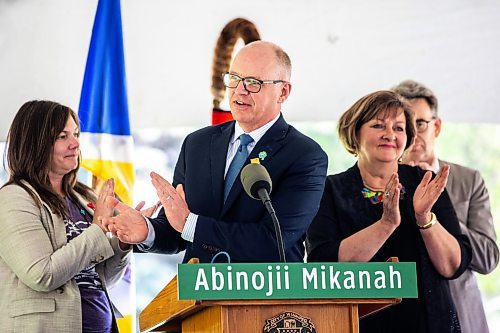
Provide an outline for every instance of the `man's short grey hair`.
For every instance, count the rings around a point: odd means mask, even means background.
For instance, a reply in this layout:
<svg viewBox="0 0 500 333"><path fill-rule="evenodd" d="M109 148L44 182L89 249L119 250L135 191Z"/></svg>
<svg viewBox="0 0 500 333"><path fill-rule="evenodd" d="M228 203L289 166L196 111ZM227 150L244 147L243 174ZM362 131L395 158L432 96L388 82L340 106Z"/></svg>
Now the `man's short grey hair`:
<svg viewBox="0 0 500 333"><path fill-rule="evenodd" d="M428 88L424 85L418 82L411 80L405 80L391 89L408 100L418 99L419 98L425 99L433 113L434 116L437 116L438 110L438 102L437 98L433 92Z"/></svg>

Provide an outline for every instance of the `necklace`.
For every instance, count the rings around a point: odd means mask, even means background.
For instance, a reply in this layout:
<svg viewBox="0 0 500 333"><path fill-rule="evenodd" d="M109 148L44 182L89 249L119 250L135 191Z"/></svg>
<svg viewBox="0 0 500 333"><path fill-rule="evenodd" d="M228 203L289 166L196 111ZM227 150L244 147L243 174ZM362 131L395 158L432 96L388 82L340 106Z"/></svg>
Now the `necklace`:
<svg viewBox="0 0 500 333"><path fill-rule="evenodd" d="M383 191L376 191L372 190L365 185L361 191L362 196L367 199L373 204L377 204L383 201L383 197L384 193Z"/></svg>
<svg viewBox="0 0 500 333"><path fill-rule="evenodd" d="M383 202L384 195L384 191L374 190L371 189L366 186L366 184L362 184L365 185L361 191L362 196L367 199L373 204L377 204L381 202ZM401 185L400 194L400 200L403 200L406 192L404 186Z"/></svg>

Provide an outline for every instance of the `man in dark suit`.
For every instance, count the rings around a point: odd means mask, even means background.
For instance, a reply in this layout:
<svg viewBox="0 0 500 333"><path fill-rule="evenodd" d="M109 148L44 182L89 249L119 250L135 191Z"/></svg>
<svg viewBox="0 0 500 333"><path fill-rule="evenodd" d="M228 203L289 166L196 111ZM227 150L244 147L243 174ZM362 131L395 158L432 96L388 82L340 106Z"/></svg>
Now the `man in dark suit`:
<svg viewBox="0 0 500 333"><path fill-rule="evenodd" d="M281 105L289 96L291 89L290 77L291 65L288 55L276 45L268 42L259 41L247 45L238 52L228 73L224 74L224 84L228 87L230 107L234 121L215 126L206 127L188 135L184 141L171 184L156 173L152 173L152 180L163 207L157 218L146 220L137 212L110 197L108 201L120 211L119 216L103 221L123 242L138 243L141 250L159 253L176 253L185 249L184 263L195 256L202 262L210 262L218 252L227 252L233 262L270 262L279 261L279 254L273 223L263 204L249 197L244 191L239 178L241 166L233 167L237 159L246 164L257 161L267 169L273 182L271 198L281 226L286 257L286 261L303 261L305 232L317 212L323 191L327 168L327 156L317 143L286 123L281 112Z"/></svg>
<svg viewBox="0 0 500 333"><path fill-rule="evenodd" d="M454 207L459 220L462 233L469 237L472 248L472 260L469 268L459 278L449 281L450 290L457 309L461 328L463 333L485 333L489 332L480 292L473 271L483 274L491 273L499 262L499 250L496 244L496 235L490 205L488 192L479 171L438 159L435 150L435 142L441 132L441 120L438 115L438 104L437 99L433 92L422 84L408 79L392 89L409 100L415 115L417 134L415 142L411 148L407 150L403 158L405 163L419 166L424 169L436 172L445 164L450 165L450 171L446 188Z"/></svg>

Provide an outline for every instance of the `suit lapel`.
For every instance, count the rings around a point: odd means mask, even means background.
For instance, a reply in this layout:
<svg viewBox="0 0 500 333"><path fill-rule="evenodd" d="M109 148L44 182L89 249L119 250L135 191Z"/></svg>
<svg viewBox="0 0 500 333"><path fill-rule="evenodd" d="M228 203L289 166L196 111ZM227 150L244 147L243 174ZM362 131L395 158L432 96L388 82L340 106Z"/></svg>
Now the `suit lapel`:
<svg viewBox="0 0 500 333"><path fill-rule="evenodd" d="M261 164L264 166L275 156L278 151L282 146L288 130L289 125L285 121L281 115L278 120L265 134L259 141L252 151L249 156L249 160L255 158L259 158Z"/></svg>
<svg viewBox="0 0 500 333"><path fill-rule="evenodd" d="M263 166L266 166L279 150L282 146L289 126L281 115L274 125L266 132L253 149L244 165L249 164L251 159L258 158ZM226 213L236 199L241 195L244 190L241 183L238 178L234 183L221 212L221 217ZM224 190L222 188L220 194ZM228 141L226 145L228 145Z"/></svg>

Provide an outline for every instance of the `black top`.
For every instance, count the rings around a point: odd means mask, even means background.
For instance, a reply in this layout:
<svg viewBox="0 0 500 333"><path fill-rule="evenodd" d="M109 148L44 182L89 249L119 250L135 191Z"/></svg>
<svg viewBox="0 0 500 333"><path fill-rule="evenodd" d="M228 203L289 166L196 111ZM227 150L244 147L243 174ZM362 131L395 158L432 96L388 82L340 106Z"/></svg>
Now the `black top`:
<svg viewBox="0 0 500 333"><path fill-rule="evenodd" d="M401 224L388 239L371 260L380 262L385 261L390 257L398 257L400 262L416 262L418 290L419 295L418 299L405 299L400 303L366 318L360 321L360 332L424 332L429 333L460 332L457 315L449 290L447 279L438 273L432 264L416 221L413 206L413 195L425 172L419 168L400 164L398 172L399 178L406 192L400 199ZM361 194L363 183L358 166L356 164L345 172L327 177L325 189L319 210L308 231L307 242L308 262L321 262L338 261L338 250L342 240L380 220L383 212L383 204L373 204ZM471 260L471 248L468 238L461 234L458 220L447 192L444 191L432 209L441 225L458 240L461 250L461 264L453 278L458 277L468 266Z"/></svg>

